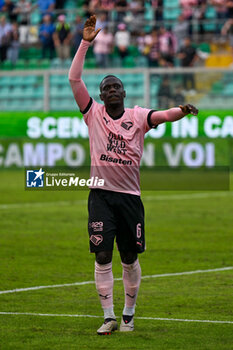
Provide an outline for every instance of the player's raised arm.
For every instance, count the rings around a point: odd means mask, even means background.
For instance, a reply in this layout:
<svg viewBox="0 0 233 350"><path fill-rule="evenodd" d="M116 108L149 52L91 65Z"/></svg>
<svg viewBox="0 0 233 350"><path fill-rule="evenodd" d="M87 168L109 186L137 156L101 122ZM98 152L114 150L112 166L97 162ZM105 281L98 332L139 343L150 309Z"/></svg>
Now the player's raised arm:
<svg viewBox="0 0 233 350"><path fill-rule="evenodd" d="M198 113L198 109L192 105L188 104L183 106L181 105L177 108L172 108L167 110L161 111L155 111L151 114L150 121L151 127L155 127L159 124L166 122L173 122L178 120L189 114L195 115L195 117Z"/></svg>
<svg viewBox="0 0 233 350"><path fill-rule="evenodd" d="M69 79L74 96L77 103L81 111L84 111L88 105L90 101L90 97L85 85L82 79L81 79L83 68L86 53L90 45L91 41L93 41L96 36L101 29L95 30L96 18L93 14L85 23L83 34L83 39L72 62L69 72Z"/></svg>

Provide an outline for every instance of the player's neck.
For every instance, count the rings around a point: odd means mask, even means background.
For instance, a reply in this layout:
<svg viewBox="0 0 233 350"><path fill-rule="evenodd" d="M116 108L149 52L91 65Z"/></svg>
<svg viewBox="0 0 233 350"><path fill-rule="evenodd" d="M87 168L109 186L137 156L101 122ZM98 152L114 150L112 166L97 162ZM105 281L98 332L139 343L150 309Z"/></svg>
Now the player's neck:
<svg viewBox="0 0 233 350"><path fill-rule="evenodd" d="M119 119L124 113L124 105L114 105L110 106L106 106L106 111L111 118L114 119Z"/></svg>

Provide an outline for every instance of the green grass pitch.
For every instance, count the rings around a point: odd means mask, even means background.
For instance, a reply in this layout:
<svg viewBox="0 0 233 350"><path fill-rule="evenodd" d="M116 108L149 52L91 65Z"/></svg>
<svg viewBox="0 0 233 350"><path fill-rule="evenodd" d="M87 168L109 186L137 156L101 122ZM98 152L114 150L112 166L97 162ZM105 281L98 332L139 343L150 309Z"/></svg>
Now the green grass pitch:
<svg viewBox="0 0 233 350"><path fill-rule="evenodd" d="M135 319L135 331L129 334L117 332L110 336L98 336L95 331L102 324L102 313L94 283L0 294L0 348L16 350L21 349L68 349L98 349L141 350L146 349L181 350L233 350L233 269L195 274L145 278L142 282L138 298L135 316L143 318L150 317L154 319ZM0 291L78 282L94 281L94 256L89 253L87 226L87 209L86 202L88 193L84 191L60 192L24 191L24 171L12 171L0 170ZM146 237L147 251L139 257L143 276L221 268L233 266L233 192L144 192L142 196L146 214ZM124 302L122 281L114 281L114 300L116 316L121 317ZM114 278L120 278L122 273L119 255L115 248L113 263ZM217 323L199 322L198 320L227 321L232 323ZM187 320L197 320L196 322L175 321L174 319ZM82 315L85 317L69 317L68 315ZM2 313L24 313L18 315ZM84 315L101 316L92 318Z"/></svg>

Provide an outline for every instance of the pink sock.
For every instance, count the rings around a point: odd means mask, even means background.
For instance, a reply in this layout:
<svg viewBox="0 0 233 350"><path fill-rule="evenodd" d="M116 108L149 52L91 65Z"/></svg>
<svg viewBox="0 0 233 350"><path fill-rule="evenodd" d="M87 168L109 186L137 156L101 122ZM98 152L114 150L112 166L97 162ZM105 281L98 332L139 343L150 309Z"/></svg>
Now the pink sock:
<svg viewBox="0 0 233 350"><path fill-rule="evenodd" d="M138 258L133 264L126 264L122 263L123 269L123 280L125 292L125 306L123 312L124 315L133 315L135 311L135 308L137 296L141 280L141 269Z"/></svg>
<svg viewBox="0 0 233 350"><path fill-rule="evenodd" d="M95 276L96 288L98 292L100 298L101 304L105 314L105 318L112 317L110 318L115 318L115 316L113 310L113 281L112 266L112 262L107 264L102 265L95 262Z"/></svg>

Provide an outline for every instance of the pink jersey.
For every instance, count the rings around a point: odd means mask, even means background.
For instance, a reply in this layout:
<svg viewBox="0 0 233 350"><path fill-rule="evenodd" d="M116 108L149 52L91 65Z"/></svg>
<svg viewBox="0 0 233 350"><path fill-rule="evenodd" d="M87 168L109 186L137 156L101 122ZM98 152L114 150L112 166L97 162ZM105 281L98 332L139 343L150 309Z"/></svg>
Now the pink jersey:
<svg viewBox="0 0 233 350"><path fill-rule="evenodd" d="M126 108L124 114L117 120L112 119L107 113L104 105L100 104L93 100L90 109L84 116L84 120L88 126L90 143L91 165L91 176L97 176L104 179L104 186L101 186L102 189L133 194L140 195L139 172L140 161L143 153L144 134L150 129L147 122L147 117L150 110L136 106L132 109Z"/></svg>
<svg viewBox="0 0 233 350"><path fill-rule="evenodd" d="M84 120L88 126L89 131L91 162L91 176L97 177L104 180L104 185L99 188L111 191L122 192L136 195L140 195L140 186L139 171L140 161L143 152L144 134L150 129L147 119L150 113L150 125L155 126L161 123L174 121L184 116L181 108L172 108L168 110L154 112L150 110L136 106L132 109L126 108L123 114L120 118L113 120L107 113L104 105L98 103L91 98L81 77L86 51L91 44L83 39L73 60L69 73L69 79L74 96L77 103L84 116Z"/></svg>

